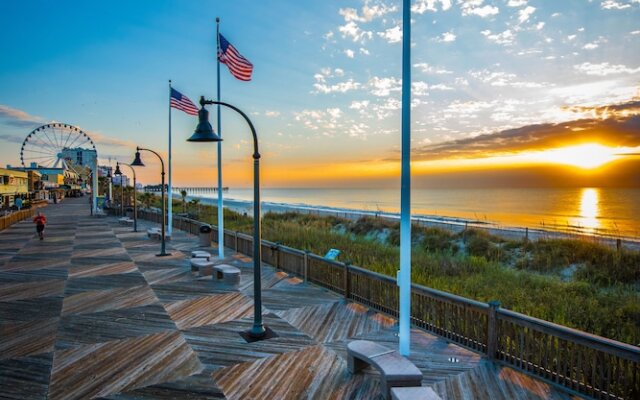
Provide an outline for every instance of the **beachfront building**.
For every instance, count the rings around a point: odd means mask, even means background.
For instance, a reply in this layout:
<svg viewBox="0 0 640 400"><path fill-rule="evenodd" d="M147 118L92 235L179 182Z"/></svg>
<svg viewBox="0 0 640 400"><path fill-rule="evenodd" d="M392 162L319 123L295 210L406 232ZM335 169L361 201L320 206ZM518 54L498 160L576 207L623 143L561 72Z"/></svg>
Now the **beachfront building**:
<svg viewBox="0 0 640 400"><path fill-rule="evenodd" d="M15 202L16 198L29 198L28 173L23 171L18 171L4 168L0 168L0 191L1 201L0 208L5 209L9 209L15 206Z"/></svg>
<svg viewBox="0 0 640 400"><path fill-rule="evenodd" d="M86 166L92 168L96 159L96 151L92 149L78 148L65 148L61 153L62 158L68 163L75 166Z"/></svg>
<svg viewBox="0 0 640 400"><path fill-rule="evenodd" d="M43 167L33 162L29 167L14 168L13 171L23 171L27 173L32 171L40 175L40 177L37 184L40 190L44 190L48 191L50 199L60 199L66 196L73 196L77 195L81 192L83 179L81 178L80 174L72 169L64 167Z"/></svg>

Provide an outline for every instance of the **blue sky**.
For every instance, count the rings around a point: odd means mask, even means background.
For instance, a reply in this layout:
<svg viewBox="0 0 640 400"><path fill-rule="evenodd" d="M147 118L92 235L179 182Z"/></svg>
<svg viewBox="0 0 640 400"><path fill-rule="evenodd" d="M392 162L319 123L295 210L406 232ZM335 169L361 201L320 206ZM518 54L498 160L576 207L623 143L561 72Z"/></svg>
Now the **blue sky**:
<svg viewBox="0 0 640 400"><path fill-rule="evenodd" d="M266 186L308 186L337 183L365 185L377 176L395 176L397 169L388 163L397 159L400 140L399 114L401 58L401 2L365 0L335 1L173 1L47 2L5 2L0 18L0 144L0 161L17 165L20 142L37 124L53 120L81 126L95 139L101 158L112 157L129 162L136 144L166 152L168 92L167 81L172 78L174 87L195 101L200 95L215 96L215 17L222 18L221 31L255 66L252 82L236 81L222 65L222 98L247 112L258 129L265 167L263 176ZM412 139L420 172L434 156L432 147L537 124L556 124L594 116L594 107L627 103L640 96L640 0L495 1L413 0L412 37L413 90ZM193 117L173 111L175 182L202 185L215 176L214 146L198 146L184 142L197 123ZM223 112L225 182L233 186L251 185L250 135L243 121L230 112ZM612 134L603 139L608 145L636 149L640 144L640 133L621 141ZM150 168L140 173L149 180L158 173ZM506 150L512 153L528 149L525 142L521 148ZM546 149L532 142L529 150ZM487 157L486 148L477 157Z"/></svg>

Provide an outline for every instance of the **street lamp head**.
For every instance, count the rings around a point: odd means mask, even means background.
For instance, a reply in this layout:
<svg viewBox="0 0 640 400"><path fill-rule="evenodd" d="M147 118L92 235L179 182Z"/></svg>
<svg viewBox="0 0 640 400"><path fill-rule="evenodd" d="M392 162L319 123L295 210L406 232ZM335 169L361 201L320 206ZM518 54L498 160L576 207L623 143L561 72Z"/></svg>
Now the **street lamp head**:
<svg viewBox="0 0 640 400"><path fill-rule="evenodd" d="M134 161L129 165L134 166L139 166L143 167L145 166L141 159L139 149L136 149L139 151L136 151Z"/></svg>
<svg viewBox="0 0 640 400"><path fill-rule="evenodd" d="M115 175L121 176L122 174L122 173L119 167L119 163L117 163L116 168L114 174Z"/></svg>
<svg viewBox="0 0 640 400"><path fill-rule="evenodd" d="M203 106L198 112L199 122L194 133L187 141L192 142L218 142L223 141L214 131L209 121L209 112Z"/></svg>

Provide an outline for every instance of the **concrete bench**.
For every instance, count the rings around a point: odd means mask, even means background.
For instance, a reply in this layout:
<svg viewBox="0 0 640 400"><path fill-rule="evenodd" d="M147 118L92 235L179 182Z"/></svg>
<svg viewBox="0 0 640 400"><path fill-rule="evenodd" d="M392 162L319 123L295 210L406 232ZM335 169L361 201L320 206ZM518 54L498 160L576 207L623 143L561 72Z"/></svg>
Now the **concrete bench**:
<svg viewBox="0 0 640 400"><path fill-rule="evenodd" d="M121 225L132 225L134 221L134 220L127 217L122 217L124 218L119 218L118 220Z"/></svg>
<svg viewBox="0 0 640 400"><path fill-rule="evenodd" d="M149 238L154 239L160 239L161 233L161 231L157 228L151 228L147 230L147 234Z"/></svg>
<svg viewBox="0 0 640 400"><path fill-rule="evenodd" d="M147 234L150 239L161 240L162 236L162 232L160 229L156 228L151 228L147 230ZM170 241L171 239L171 235L167 232L165 230L165 241Z"/></svg>
<svg viewBox="0 0 640 400"><path fill-rule="evenodd" d="M240 282L241 272L239 268L226 264L219 264L214 267L215 272L214 279L217 281L234 286L238 286Z"/></svg>
<svg viewBox="0 0 640 400"><path fill-rule="evenodd" d="M200 276L208 276L212 275L214 263L203 258L190 258L191 270L194 272L198 272Z"/></svg>
<svg viewBox="0 0 640 400"><path fill-rule="evenodd" d="M441 398L434 390L429 387L391 387L391 396L392 400L441 400Z"/></svg>
<svg viewBox="0 0 640 400"><path fill-rule="evenodd" d="M210 261L211 257L211 254L205 251L201 251L197 250L191 252L191 257L194 258L203 258L207 260L208 261Z"/></svg>
<svg viewBox="0 0 640 400"><path fill-rule="evenodd" d="M351 373L358 372L368 365L372 365L380 371L381 379L381 390L386 399L390 399L390 387L417 387L421 386L423 376L421 371L410 361L402 356L397 351L392 350L373 342L364 340L357 340L349 343L347 347L348 353L348 368Z"/></svg>

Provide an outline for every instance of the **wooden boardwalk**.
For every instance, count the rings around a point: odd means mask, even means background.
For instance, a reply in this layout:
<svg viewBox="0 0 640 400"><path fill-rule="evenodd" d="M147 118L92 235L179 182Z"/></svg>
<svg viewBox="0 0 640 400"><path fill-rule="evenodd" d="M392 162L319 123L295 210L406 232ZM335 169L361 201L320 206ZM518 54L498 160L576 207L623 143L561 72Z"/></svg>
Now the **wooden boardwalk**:
<svg viewBox="0 0 640 400"><path fill-rule="evenodd" d="M196 239L177 230L169 247L172 257L156 258L160 245L146 238L147 223L140 223L140 234L118 225L115 218L90 218L86 199L69 199L44 209L49 221L43 242L36 239L34 226L26 220L0 233L0 399L78 399L95 398L118 399L382 399L375 371L367 369L363 374L350 375L346 367L346 344L353 339L370 339L394 349L397 345L397 321L361 305L345 301L341 296L265 266L263 272L263 321L278 334L276 338L249 344L238 334L252 325L253 305L252 261L232 252L226 261L241 268L243 282L238 290L192 275L186 255L198 244ZM413 330L411 359L424 373L423 385L430 385L444 399L577 399L526 374L495 364L475 353L420 330Z"/></svg>

